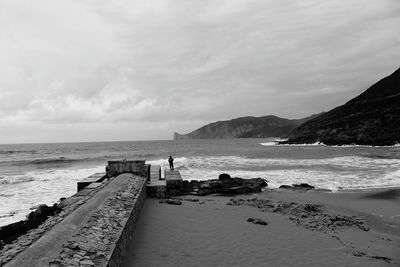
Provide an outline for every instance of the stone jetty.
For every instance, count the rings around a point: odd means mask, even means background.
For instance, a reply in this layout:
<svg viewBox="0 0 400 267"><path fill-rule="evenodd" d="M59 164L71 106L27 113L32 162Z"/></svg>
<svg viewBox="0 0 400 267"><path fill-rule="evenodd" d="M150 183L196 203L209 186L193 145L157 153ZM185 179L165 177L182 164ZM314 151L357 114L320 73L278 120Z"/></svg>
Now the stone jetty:
<svg viewBox="0 0 400 267"><path fill-rule="evenodd" d="M62 199L58 205L62 208L61 212L51 216L38 227L29 231L10 244L4 245L0 252L0 266L111 266L119 266L126 252L127 247L146 197L146 186L150 176L150 165L145 164L145 160L113 160L108 162L105 173L95 174L78 182L77 186L78 192L69 198Z"/></svg>
<svg viewBox="0 0 400 267"><path fill-rule="evenodd" d="M17 239L6 244L0 244L0 266L51 266L55 267L72 266L119 266L124 258L138 218L146 197L164 198L188 194L197 195L204 195L216 193L223 194L238 194L260 192L262 187L267 186L266 180L258 178L250 179L232 178L226 174L221 174L218 180L198 181L183 181L180 172L176 170L165 170L162 177L161 165L148 165L144 160L121 160L109 160L104 173L97 173L79 181L77 185L77 193L69 198L63 198L56 204L57 212L46 215L45 221L26 232L21 233Z"/></svg>

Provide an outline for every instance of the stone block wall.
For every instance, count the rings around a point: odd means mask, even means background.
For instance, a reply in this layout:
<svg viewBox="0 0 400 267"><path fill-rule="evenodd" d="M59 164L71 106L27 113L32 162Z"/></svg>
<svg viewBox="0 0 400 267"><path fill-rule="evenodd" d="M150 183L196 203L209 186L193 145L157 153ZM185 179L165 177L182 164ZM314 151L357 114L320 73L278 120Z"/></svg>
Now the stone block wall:
<svg viewBox="0 0 400 267"><path fill-rule="evenodd" d="M107 266L112 267L117 267L121 266L127 251L129 243L132 238L136 224L140 214L142 208L146 199L146 183L141 184L140 192L134 198L134 204L131 209L129 218L126 220L125 224L118 235L114 247L113 251L108 260Z"/></svg>
<svg viewBox="0 0 400 267"><path fill-rule="evenodd" d="M65 200L68 206L61 214L51 219L38 228L21 237L16 244L9 245L3 256L0 252L1 266L47 266L59 267L64 266L117 266L121 264L146 197L146 191L147 177L126 173L103 181L102 186L91 189L85 188L72 197Z"/></svg>
<svg viewBox="0 0 400 267"><path fill-rule="evenodd" d="M116 160L112 160L108 161L108 163L106 167L106 176L108 177L112 177L117 176L124 173L131 173L140 176L144 177L148 177L149 173L149 169L148 165L145 164L145 160L133 160L120 159Z"/></svg>

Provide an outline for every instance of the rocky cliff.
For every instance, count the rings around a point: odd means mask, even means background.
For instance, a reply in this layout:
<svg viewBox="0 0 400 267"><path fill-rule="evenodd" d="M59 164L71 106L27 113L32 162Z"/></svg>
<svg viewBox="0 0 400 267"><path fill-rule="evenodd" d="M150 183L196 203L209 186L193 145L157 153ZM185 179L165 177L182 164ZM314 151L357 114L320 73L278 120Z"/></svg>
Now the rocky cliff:
<svg viewBox="0 0 400 267"><path fill-rule="evenodd" d="M286 137L292 130L306 121L319 115L315 115L302 119L293 120L270 115L271 116L257 117L243 117L227 121L219 121L204 126L188 134L183 135L176 133L174 135L174 140L181 139L217 139L240 138L254 138L277 137Z"/></svg>
<svg viewBox="0 0 400 267"><path fill-rule="evenodd" d="M289 137L288 143L307 143L322 142L329 145L342 145L349 144L372 145L393 145L400 142L400 68L397 71L373 85L363 93L351 100L344 105L338 107L316 118L305 123L292 131Z"/></svg>

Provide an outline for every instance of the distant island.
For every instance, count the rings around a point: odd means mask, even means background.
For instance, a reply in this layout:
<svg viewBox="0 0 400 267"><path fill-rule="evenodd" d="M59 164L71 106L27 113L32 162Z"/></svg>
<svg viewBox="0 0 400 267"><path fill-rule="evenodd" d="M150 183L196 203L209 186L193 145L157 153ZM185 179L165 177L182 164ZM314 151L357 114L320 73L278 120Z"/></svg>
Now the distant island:
<svg viewBox="0 0 400 267"><path fill-rule="evenodd" d="M388 145L394 145L400 143L400 68L392 74L376 83L361 94L345 104L315 118L306 122L292 131L287 142L288 143L310 143L321 142L328 145L342 145L351 144L381 146Z"/></svg>
<svg viewBox="0 0 400 267"><path fill-rule="evenodd" d="M300 119L289 119L277 117L272 115L260 117L243 117L225 121L219 121L204 126L190 133L184 135L177 133L174 134L174 140L189 139L219 139L242 138L256 138L279 137L287 137L291 131L305 122L321 115L320 113L306 118Z"/></svg>

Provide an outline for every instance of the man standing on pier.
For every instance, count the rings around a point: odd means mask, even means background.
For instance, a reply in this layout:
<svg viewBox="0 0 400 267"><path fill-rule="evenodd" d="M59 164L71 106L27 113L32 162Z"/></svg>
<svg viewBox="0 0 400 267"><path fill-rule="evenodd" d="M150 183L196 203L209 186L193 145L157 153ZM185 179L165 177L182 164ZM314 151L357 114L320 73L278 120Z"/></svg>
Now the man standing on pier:
<svg viewBox="0 0 400 267"><path fill-rule="evenodd" d="M170 170L174 170L173 160L174 162L174 160L170 154L170 156L168 160L170 168Z"/></svg>

